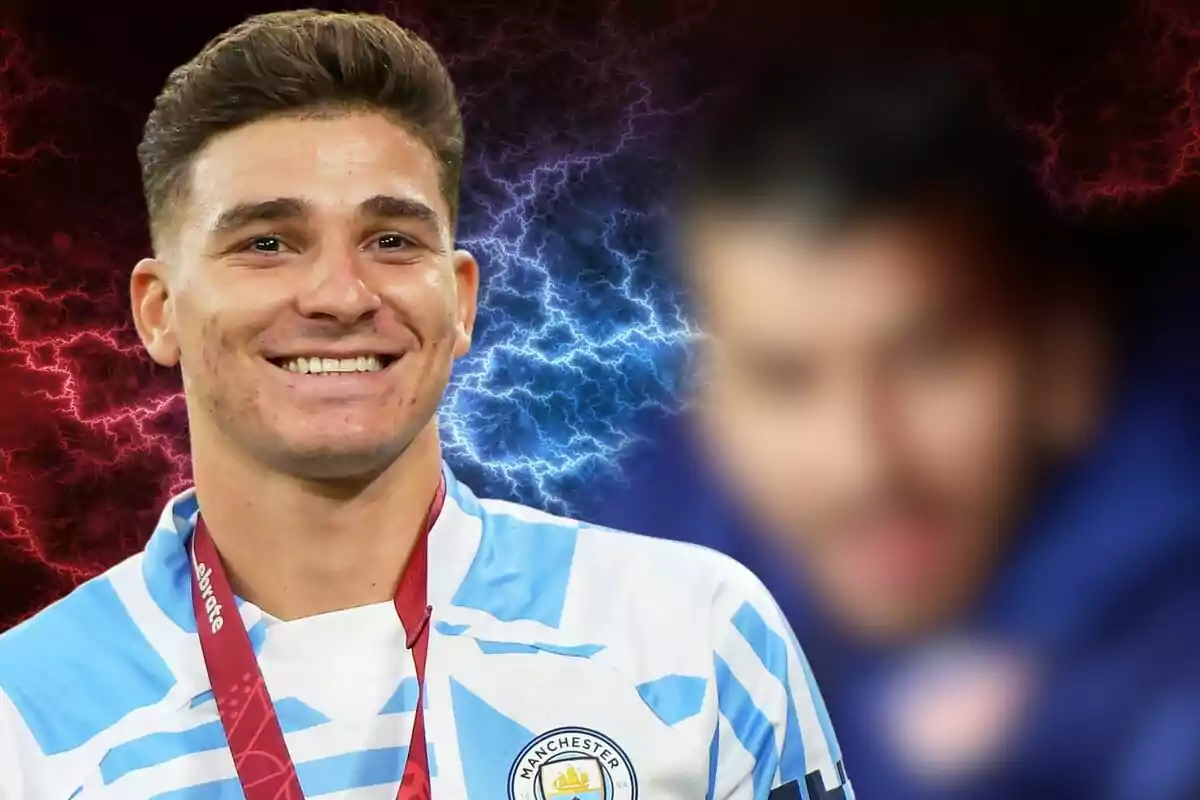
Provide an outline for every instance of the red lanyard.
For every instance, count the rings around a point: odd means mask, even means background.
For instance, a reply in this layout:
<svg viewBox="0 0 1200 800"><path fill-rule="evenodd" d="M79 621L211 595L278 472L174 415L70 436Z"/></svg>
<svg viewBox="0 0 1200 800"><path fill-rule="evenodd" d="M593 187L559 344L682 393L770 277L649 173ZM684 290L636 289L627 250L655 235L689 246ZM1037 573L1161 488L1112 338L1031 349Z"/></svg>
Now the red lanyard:
<svg viewBox="0 0 1200 800"><path fill-rule="evenodd" d="M244 627L222 563L203 520L199 519L192 539L193 601L202 652L219 714L246 800L304 800L303 792L248 635ZM432 609L427 603L428 534L441 511L445 494L445 481L442 477L414 549L399 582L394 604L407 635L406 646L413 651L419 689L415 718L398 800L428 800L430 791L423 711L424 674L428 648L428 625Z"/></svg>

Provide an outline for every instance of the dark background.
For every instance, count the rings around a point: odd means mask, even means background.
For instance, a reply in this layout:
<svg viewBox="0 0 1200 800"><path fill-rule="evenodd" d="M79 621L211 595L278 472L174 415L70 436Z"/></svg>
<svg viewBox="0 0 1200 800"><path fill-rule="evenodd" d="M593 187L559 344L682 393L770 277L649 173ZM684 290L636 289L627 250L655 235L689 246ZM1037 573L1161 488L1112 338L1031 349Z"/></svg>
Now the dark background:
<svg viewBox="0 0 1200 800"><path fill-rule="evenodd" d="M459 364L441 417L449 462L478 492L587 516L618 476L615 464L632 440L677 406L690 327L665 254L661 225L683 135L710 95L766 46L866 39L949 51L978 61L996 79L996 103L1044 144L1038 170L1047 189L1069 210L1120 234L1122 257L1155 262L1155 253L1192 223L1193 176L1200 163L1200 4L1169 1L1124 4L1012 3L812 3L785 16L762 2L439 2L336 5L383 12L423 34L445 55L463 96L469 153L460 240L479 257L485 273L481 326L473 355ZM164 4L156 14L113 10L114 4L28 0L0 5L0 629L6 628L142 546L166 497L188 483L185 417L176 375L155 367L142 354L128 315L128 269L149 249L134 150L146 115L169 70L194 55L208 39L252 13L295 5L223 2Z"/></svg>

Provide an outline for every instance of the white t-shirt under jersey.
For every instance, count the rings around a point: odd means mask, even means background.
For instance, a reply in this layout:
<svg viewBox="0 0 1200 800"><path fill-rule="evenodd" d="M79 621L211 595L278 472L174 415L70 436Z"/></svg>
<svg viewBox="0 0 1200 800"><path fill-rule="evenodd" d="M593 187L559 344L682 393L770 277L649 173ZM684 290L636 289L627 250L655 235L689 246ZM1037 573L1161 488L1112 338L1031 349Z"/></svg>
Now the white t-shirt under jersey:
<svg viewBox="0 0 1200 800"><path fill-rule="evenodd" d="M746 568L703 548L596 528L509 503L479 500L447 470L447 503L430 536L429 600L434 609L427 669L426 724L434 800L547 800L554 797L661 800L801 798L828 800L852 797L828 718L803 656L770 596ZM0 637L0 797L4 800L220 800L243 797L209 687L195 627L186 547L198 510L193 492L172 499L145 549ZM394 606L384 603L284 623L243 602L240 607L307 797L393 800L401 776L417 698L415 671Z"/></svg>

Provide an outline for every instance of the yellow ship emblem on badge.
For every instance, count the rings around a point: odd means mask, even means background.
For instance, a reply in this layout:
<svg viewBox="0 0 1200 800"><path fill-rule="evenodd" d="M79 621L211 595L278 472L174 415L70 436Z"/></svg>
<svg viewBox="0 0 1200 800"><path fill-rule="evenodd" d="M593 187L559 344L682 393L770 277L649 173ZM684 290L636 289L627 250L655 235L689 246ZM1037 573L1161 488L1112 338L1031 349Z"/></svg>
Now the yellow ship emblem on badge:
<svg viewBox="0 0 1200 800"><path fill-rule="evenodd" d="M574 758L547 764L542 767L540 776L543 793L546 798L562 798L562 800L606 800L602 772L597 761L591 758ZM599 785L592 786L592 776L599 777Z"/></svg>
<svg viewBox="0 0 1200 800"><path fill-rule="evenodd" d="M554 782L555 794L568 794L574 792L589 790L590 780L587 772L576 772L575 766L571 766L562 774L557 777Z"/></svg>

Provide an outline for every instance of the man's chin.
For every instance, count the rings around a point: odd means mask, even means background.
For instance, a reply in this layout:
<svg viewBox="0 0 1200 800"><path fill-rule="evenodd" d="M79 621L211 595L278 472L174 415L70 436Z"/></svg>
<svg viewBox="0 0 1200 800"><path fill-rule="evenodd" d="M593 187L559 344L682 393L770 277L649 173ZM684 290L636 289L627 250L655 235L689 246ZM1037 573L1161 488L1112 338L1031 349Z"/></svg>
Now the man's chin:
<svg viewBox="0 0 1200 800"><path fill-rule="evenodd" d="M844 615L843 619L854 636L863 642L879 646L898 646L914 642L937 633L949 619L949 615L936 610L917 607L865 610L861 609Z"/></svg>
<svg viewBox="0 0 1200 800"><path fill-rule="evenodd" d="M826 608L842 632L863 643L878 646L890 646L910 643L936 633L945 626L954 623L965 609L944 587L930 586L921 591L901 592L864 591L860 585L852 589L845 586L833 587L826 585L821 592Z"/></svg>
<svg viewBox="0 0 1200 800"><path fill-rule="evenodd" d="M394 440L382 441L375 439L356 441L341 438L336 441L318 442L306 442L279 449L273 460L281 471L304 479L330 481L369 478L384 472L403 452L406 447Z"/></svg>

